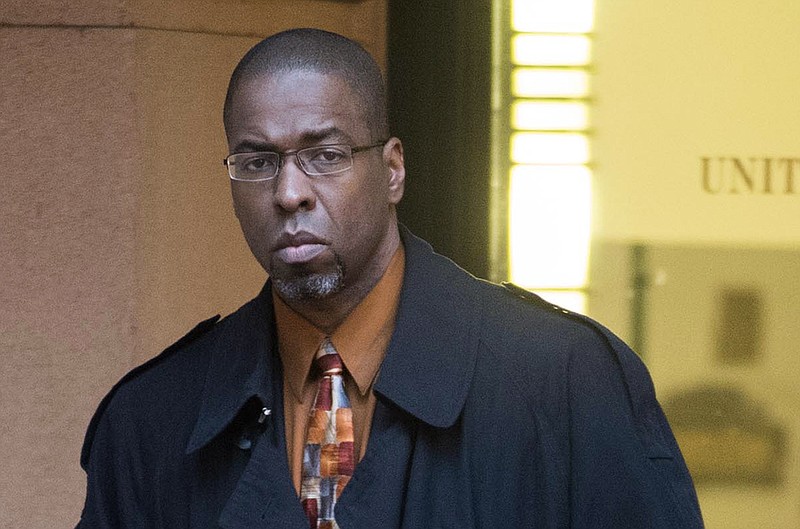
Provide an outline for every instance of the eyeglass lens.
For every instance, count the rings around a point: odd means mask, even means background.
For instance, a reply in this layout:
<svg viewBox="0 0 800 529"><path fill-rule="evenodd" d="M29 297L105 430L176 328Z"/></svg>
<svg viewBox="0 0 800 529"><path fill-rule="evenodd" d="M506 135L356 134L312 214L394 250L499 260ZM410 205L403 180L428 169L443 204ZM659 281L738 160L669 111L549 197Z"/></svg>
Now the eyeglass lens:
<svg viewBox="0 0 800 529"><path fill-rule="evenodd" d="M351 148L346 145L329 145L308 148L300 150L295 153L286 153L282 156L296 156L302 169L308 174L315 175L333 174L347 170L352 166L352 155ZM269 179L277 175L281 165L281 154L272 152L260 152L258 153L242 153L231 155L228 159L235 178L245 180Z"/></svg>

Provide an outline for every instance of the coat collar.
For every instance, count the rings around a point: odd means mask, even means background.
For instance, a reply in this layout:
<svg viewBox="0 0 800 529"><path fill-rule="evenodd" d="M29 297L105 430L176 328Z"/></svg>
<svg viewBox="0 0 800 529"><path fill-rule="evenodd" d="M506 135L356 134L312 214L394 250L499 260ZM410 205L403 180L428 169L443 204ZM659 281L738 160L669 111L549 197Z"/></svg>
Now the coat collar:
<svg viewBox="0 0 800 529"><path fill-rule="evenodd" d="M477 357L480 308L473 295L475 279L448 259L435 253L429 244L414 236L405 227L401 227L401 234L406 252L406 268L395 327L374 391L417 418L435 427L448 427L455 423L466 401Z"/></svg>
<svg viewBox="0 0 800 529"><path fill-rule="evenodd" d="M479 307L470 294L474 289L474 278L448 259L435 253L429 244L401 226L401 234L406 254L405 273L394 331L374 388L376 393L420 420L436 427L448 427L455 423L463 408L472 378L478 351ZM220 328L208 345L212 350L212 357L204 387L200 412L185 452L191 453L203 447L227 427L250 399L258 398L263 406L283 417L283 409L275 410L274 406L282 406L282 372L278 354L270 284L268 280L258 297L218 324Z"/></svg>
<svg viewBox="0 0 800 529"><path fill-rule="evenodd" d="M277 351L272 302L270 297L271 285L268 281L258 296L218 324L218 329L207 346L212 349L210 364L204 385L202 401L197 421L187 446L186 453L191 453L203 447L226 428L249 401L254 398L258 399L262 407L272 410L283 400L279 394L282 389L280 364Z"/></svg>

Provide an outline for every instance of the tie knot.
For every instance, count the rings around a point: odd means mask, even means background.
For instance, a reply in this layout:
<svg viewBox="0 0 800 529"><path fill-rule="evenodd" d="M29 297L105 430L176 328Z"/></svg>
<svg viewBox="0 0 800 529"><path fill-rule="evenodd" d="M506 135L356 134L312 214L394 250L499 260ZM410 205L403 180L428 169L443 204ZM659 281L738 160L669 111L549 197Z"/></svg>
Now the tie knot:
<svg viewBox="0 0 800 529"><path fill-rule="evenodd" d="M343 366L340 356L336 353L329 353L315 359L315 365L317 370L323 375L342 374Z"/></svg>
<svg viewBox="0 0 800 529"><path fill-rule="evenodd" d="M330 341L326 340L321 346L314 361L315 368L323 375L341 374L343 369L342 360Z"/></svg>

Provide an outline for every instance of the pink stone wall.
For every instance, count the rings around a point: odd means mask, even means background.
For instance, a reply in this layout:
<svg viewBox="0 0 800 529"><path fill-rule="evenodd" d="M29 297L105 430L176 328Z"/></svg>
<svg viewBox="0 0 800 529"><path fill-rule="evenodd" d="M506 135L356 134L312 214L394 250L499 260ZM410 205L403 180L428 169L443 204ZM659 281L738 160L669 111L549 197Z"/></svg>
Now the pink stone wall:
<svg viewBox="0 0 800 529"><path fill-rule="evenodd" d="M131 32L1 29L0 52L3 65L0 104L0 170L3 174L0 202L0 398L0 527L64 527L64 518L77 519L84 477L77 465L78 449L93 405L111 383L131 366L136 338L135 287L137 241L131 220L136 214L136 170L138 154L132 81L134 66Z"/></svg>
<svg viewBox="0 0 800 529"><path fill-rule="evenodd" d="M297 25L327 28L357 39L385 64L386 0L346 1L300 0L295 2L184 0L174 2L87 0L69 2L5 0L0 9L0 374L0 527L48 528L73 526L79 518L86 483L77 461L84 431L100 398L126 370L154 355L202 318L231 311L257 292L265 277L247 250L231 210L228 181L220 161L227 154L220 119L227 77L241 54L262 36Z"/></svg>

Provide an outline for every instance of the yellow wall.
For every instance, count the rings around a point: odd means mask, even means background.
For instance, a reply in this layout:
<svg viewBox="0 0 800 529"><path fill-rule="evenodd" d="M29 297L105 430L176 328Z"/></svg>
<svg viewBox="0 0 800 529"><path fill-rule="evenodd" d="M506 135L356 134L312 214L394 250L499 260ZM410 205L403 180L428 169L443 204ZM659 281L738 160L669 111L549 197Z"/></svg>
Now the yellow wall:
<svg viewBox="0 0 800 529"><path fill-rule="evenodd" d="M632 321L638 316L644 328L643 354L652 374L660 401L667 402L689 390L712 386L741 390L760 413L784 432L786 444L780 464L783 478L776 484L699 482L698 490L708 529L800 528L800 358L798 322L800 304L800 111L797 92L800 81L800 30L800 3L792 0L675 0L669 1L597 0L593 94L594 236L591 271L590 313L629 340L633 335ZM760 301L760 323L741 322L742 329L726 329L721 325L724 291L741 288L755 293ZM719 342L735 331L760 333L759 349L752 360L737 366L719 359ZM646 247L644 302L642 312L634 315L631 255L633 243ZM712 443L721 433L713 429L715 409L707 409L708 443L703 458L719 461L728 456ZM738 465L745 467L756 454L746 450ZM785 159L791 159L793 181L789 183ZM707 179L704 183L703 158L709 158ZM767 178L764 159L771 159ZM749 185L741 171L753 180Z"/></svg>
<svg viewBox="0 0 800 529"><path fill-rule="evenodd" d="M800 2L789 0L677 0L669 1L597 0L595 45L596 57L594 121L597 132L594 140L597 182L595 215L597 236L609 239L741 243L760 245L797 245L800 241L800 110L797 100L800 72L797 51L800 47ZM731 159L739 158L747 170L754 157L754 191L747 191ZM713 158L711 194L704 191L702 183L702 157ZM717 157L725 157L725 178L734 179L740 193L731 193L731 182L721 185ZM764 158L771 159L772 194L764 194ZM787 159L792 159L793 193L786 195Z"/></svg>

